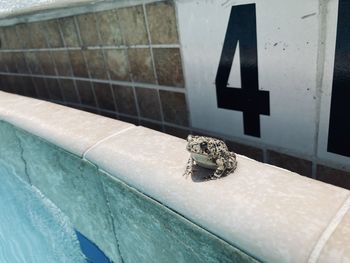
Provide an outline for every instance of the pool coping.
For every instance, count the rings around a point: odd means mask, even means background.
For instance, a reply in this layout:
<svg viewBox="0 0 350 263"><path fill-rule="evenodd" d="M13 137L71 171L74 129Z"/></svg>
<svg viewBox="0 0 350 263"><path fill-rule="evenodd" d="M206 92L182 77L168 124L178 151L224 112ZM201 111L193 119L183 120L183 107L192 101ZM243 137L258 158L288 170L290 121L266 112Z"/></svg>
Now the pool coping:
<svg viewBox="0 0 350 263"><path fill-rule="evenodd" d="M181 139L145 128L55 104L8 93L0 92L0 119L56 145L94 164L101 169L161 203L205 229L260 260L267 262L324 262L349 251L341 252L348 244L339 247L339 239L344 238L337 232L350 229L350 220L346 220L350 215L350 191L304 177L280 168L257 162L241 155L237 157L239 166L234 174L220 180L199 182L182 177L189 155L185 149L186 142ZM294 233L297 228L290 224L305 228L300 230L303 234ZM289 218L301 220L291 222ZM314 208L315 203L320 207ZM304 235L304 240L299 238Z"/></svg>

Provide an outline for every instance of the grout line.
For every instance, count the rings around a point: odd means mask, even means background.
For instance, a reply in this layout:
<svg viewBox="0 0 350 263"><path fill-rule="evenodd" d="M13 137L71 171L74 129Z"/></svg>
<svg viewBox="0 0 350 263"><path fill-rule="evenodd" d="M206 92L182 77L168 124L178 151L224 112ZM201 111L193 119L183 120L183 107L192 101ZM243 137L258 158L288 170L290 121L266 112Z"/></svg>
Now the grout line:
<svg viewBox="0 0 350 263"><path fill-rule="evenodd" d="M27 77L32 76L30 77L45 78L67 79L96 82L104 83L108 83L116 85L125 86L131 86L129 87L135 86L143 88L148 88L152 89L170 91L180 93L186 93L185 89L183 88L167 86L162 86L153 84L134 82L120 81L114 80L108 81L110 80L105 80L89 78L76 77L72 76L60 76L46 75L30 74L18 73L0 72L0 75L20 76ZM89 76L90 78L90 74L89 72Z"/></svg>
<svg viewBox="0 0 350 263"><path fill-rule="evenodd" d="M156 69L154 56L153 49L155 47L152 43L152 41L149 27L147 11L146 8L145 4L144 2L142 6L143 8L144 17L145 21L145 25L146 27L148 40L150 47L151 60L152 64L153 72L155 79L157 85L159 85L158 75ZM164 116L163 109L160 97L159 90L156 90L158 103L159 103L159 107L161 120L161 125L163 133L165 131L164 120Z"/></svg>
<svg viewBox="0 0 350 263"><path fill-rule="evenodd" d="M145 4L144 2L142 5L144 17L145 26L146 28L148 41L149 43L149 47L148 47L150 51L151 57L152 66L156 84L158 85L159 84L157 72L156 71L154 58L152 42L150 33L148 21L146 9Z"/></svg>
<svg viewBox="0 0 350 263"><path fill-rule="evenodd" d="M316 263L318 260L323 249L330 238L338 226L341 222L345 215L350 209L350 196L349 194L347 198L344 202L340 208L330 222L321 235L319 239L313 249L311 253L307 262L310 263Z"/></svg>
<svg viewBox="0 0 350 263"><path fill-rule="evenodd" d="M164 49L173 48L180 48L180 45L176 44L158 44L154 45L130 45L108 46L84 46L84 49L91 50L95 50L100 49L104 50L113 49L137 49L152 48L150 47L157 48L166 48ZM2 49L1 48L0 53L4 53L23 52L37 52L54 51L75 50L80 50L82 49L82 45L79 47L60 47L50 48L52 47L44 48L39 48L17 49Z"/></svg>
<svg viewBox="0 0 350 263"><path fill-rule="evenodd" d="M178 16L179 11L178 10L177 1L173 2L175 11L176 26L178 37L179 44L179 48L181 60L182 72L184 84L186 106L188 118L188 123L189 127L192 127L192 117L191 115L188 91L186 85L187 87L186 74L186 67L184 59L183 50L182 40L182 36L180 33L180 28Z"/></svg>
<svg viewBox="0 0 350 263"><path fill-rule="evenodd" d="M112 134L100 140L91 146L86 150L85 151L82 156L83 159L87 161L86 156L88 153L90 151L95 148L102 143L115 136L125 132L136 127L137 126L132 125L132 126L126 128L122 130Z"/></svg>

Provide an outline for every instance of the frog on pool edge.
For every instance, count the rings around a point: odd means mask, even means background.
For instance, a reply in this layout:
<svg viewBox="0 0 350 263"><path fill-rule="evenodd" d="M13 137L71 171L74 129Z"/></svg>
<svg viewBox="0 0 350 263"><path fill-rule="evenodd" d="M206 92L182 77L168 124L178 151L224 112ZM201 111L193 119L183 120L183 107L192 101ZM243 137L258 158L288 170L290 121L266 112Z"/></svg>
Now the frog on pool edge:
<svg viewBox="0 0 350 263"><path fill-rule="evenodd" d="M191 154L186 167L185 176L192 175L192 169L193 165L197 165L201 167L216 170L210 177L210 179L216 179L227 175L235 170L237 166L236 156L235 153L229 151L225 143L221 140L209 137L203 136L195 136L189 135L187 138L187 144L186 149Z"/></svg>

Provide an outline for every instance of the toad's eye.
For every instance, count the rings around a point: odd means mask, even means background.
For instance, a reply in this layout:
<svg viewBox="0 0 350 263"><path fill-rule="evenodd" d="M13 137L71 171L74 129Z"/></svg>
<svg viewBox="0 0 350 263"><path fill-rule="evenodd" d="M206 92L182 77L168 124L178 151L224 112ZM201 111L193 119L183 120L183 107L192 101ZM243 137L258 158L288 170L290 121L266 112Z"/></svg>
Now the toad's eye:
<svg viewBox="0 0 350 263"><path fill-rule="evenodd" d="M207 148L207 142L204 142L200 143L200 146L202 149Z"/></svg>

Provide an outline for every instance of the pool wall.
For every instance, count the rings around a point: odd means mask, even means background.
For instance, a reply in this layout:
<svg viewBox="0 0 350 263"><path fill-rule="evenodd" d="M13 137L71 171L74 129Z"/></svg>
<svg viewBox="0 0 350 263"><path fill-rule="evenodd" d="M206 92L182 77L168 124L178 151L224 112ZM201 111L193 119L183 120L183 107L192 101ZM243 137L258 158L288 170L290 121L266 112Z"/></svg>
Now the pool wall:
<svg viewBox="0 0 350 263"><path fill-rule="evenodd" d="M342 138L341 151L328 151L328 131L336 133L347 130L346 120L339 123L344 127L330 126L330 106L338 11L338 1L310 0L306 6L303 0L291 1L282 6L278 0L272 0L256 3L257 47L259 78L259 90L269 91L271 115L259 115L261 137L251 136L243 131L247 121L231 99L228 108L219 108L215 91L215 78L224 41L231 8L239 8L252 3L248 0L232 1L181 1L124 0L120 1L56 0L49 3L16 10L12 13L1 15L0 24L0 89L11 92L54 102L147 127L183 138L190 132L205 134L223 138L236 151L257 160L276 165L309 177L350 189L350 163L345 151L350 149L347 136ZM241 84L237 55L228 84L238 88ZM252 105L247 102L250 108L257 107L258 103Z"/></svg>
<svg viewBox="0 0 350 263"><path fill-rule="evenodd" d="M38 189L68 215L77 229L95 243L115 262L323 262L347 262L350 256L349 244L350 218L350 191L312 180L294 173L238 155L238 167L235 173L219 180L210 181L202 180L205 170L200 170L188 179L183 174L189 156L185 149L186 142L181 139L149 129L51 103L0 92L0 164Z"/></svg>

